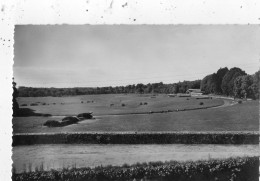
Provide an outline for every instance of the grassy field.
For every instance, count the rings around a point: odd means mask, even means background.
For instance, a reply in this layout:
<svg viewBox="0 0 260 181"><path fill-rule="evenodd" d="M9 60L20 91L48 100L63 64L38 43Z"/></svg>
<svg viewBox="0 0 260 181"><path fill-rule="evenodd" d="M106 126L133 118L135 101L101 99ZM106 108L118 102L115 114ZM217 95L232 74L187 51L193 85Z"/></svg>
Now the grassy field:
<svg viewBox="0 0 260 181"><path fill-rule="evenodd" d="M133 113L155 111L159 111L173 109L180 109L189 108L204 107L223 104L223 101L218 99L206 99L200 100L195 98L191 98L169 97L166 95L159 95L155 96L149 95L127 94L128 95L118 94L108 94L104 95L87 95L83 96L63 97L22 97L17 99L19 104L21 108L29 108L35 110L36 113L42 113L54 115L76 115L80 113L92 111L94 115L118 114L123 113ZM31 106L29 105L36 102L37 106ZM27 104L27 106L22 106L20 105ZM200 105L200 102L203 102L203 105Z"/></svg>
<svg viewBox="0 0 260 181"><path fill-rule="evenodd" d="M17 117L13 118L13 127L14 133L30 133L53 132L74 132L97 131L113 132L114 131L259 131L259 105L258 101L249 101L241 104L237 104L233 106L209 109L205 109L189 111L154 114L113 115L108 114L152 111L174 109L185 109L198 107L219 105L223 104L223 100L217 99L206 99L200 100L193 98L170 98L165 95L160 95L152 99L150 95L91 95L89 96L83 96L54 98L50 97L40 98L19 98L19 104L28 104L38 102L49 104L49 105L31 106L27 106L39 113L47 113L61 116L47 117ZM42 126L44 122L50 119L60 120L63 117L60 115L76 115L77 113L92 111L96 119L82 121L77 124L70 125L65 127L53 128ZM147 102L147 105L140 105L140 102ZM205 104L199 105L200 101ZM121 104L125 104L124 108ZM112 106L109 104L115 104Z"/></svg>

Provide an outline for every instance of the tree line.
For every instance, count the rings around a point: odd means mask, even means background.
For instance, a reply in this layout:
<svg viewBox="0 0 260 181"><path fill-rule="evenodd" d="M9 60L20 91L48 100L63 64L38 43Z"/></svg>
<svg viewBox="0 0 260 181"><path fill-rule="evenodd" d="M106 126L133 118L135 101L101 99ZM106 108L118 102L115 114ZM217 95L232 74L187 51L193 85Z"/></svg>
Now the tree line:
<svg viewBox="0 0 260 181"><path fill-rule="evenodd" d="M236 67L229 69L227 67L221 68L215 73L205 76L202 80L188 81L184 81L176 83L168 84L164 84L163 82L155 83L142 84L142 83L124 86L119 86L111 87L113 86L103 87L85 87L63 88L45 88L23 87L19 87L18 92L14 92L20 97L42 97L51 96L55 97L68 96L82 95L101 94L141 94L145 94L149 93L154 94L164 93L166 94L175 93L173 94L181 93L185 93L189 89L200 89L206 94L213 94L230 96L239 98L244 97L255 99L259 99L259 71L252 75L249 75L244 71Z"/></svg>
<svg viewBox="0 0 260 181"><path fill-rule="evenodd" d="M230 69L230 71L226 66L225 68L221 68L215 73L208 75L202 79L201 84L201 90L205 92L207 94L214 94L230 96L237 98L247 98L258 99L259 97L259 71L252 75L249 75L244 71L239 68L235 67Z"/></svg>
<svg viewBox="0 0 260 181"><path fill-rule="evenodd" d="M201 80L196 80L194 81L186 81L170 84L165 84L161 82L157 83L153 83L143 84L142 83L124 86L119 86L111 87L113 86L105 87L95 87L97 88L89 87L90 88L86 87L64 88L43 88L23 87L18 87L19 97L40 97L51 96L55 97L66 96L83 95L100 94L129 94L127 93L145 94L149 93L153 94L166 93L166 94L173 93L185 93L188 89L192 88L195 89L199 89Z"/></svg>

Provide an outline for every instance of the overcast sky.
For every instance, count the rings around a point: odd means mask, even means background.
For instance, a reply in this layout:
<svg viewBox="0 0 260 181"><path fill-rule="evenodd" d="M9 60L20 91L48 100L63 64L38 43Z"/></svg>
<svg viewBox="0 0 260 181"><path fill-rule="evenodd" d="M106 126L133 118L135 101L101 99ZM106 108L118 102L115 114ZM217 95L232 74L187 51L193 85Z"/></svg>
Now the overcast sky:
<svg viewBox="0 0 260 181"><path fill-rule="evenodd" d="M154 25L36 25L19 25L15 27L14 64L14 76L15 80L19 86L46 87L81 87L112 86L142 83L153 83L157 82L172 83L185 80L192 80L201 79L205 76L217 71L221 67L226 67L231 68L235 66L239 67L244 70L249 74L253 74L259 69L260 51L260 27L256 25Z"/></svg>

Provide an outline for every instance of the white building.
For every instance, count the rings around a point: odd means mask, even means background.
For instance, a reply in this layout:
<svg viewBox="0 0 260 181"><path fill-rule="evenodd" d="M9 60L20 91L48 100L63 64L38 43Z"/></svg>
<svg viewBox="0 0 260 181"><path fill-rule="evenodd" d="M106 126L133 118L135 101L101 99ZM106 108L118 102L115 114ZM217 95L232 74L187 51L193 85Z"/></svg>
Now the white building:
<svg viewBox="0 0 260 181"><path fill-rule="evenodd" d="M186 92L186 93L191 95L192 96L199 96L203 95L203 91L200 90L202 89L188 89Z"/></svg>

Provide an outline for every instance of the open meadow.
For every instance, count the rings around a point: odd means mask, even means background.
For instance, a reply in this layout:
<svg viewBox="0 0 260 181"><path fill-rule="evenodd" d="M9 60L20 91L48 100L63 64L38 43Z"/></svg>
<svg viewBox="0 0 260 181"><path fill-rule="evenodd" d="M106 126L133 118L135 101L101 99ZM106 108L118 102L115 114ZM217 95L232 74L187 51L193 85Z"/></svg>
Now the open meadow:
<svg viewBox="0 0 260 181"><path fill-rule="evenodd" d="M111 95L91 95L68 97L41 97L17 98L21 108L28 108L33 110L37 113L51 114L52 116L48 117L40 116L13 117L13 127L14 133L26 133L69 132L85 132L92 131L96 132L135 131L257 131L259 126L259 105L258 101L249 101L233 105L231 100L215 99L196 99L196 97L169 97L163 94L154 96L146 94L142 95L130 94L125 95L121 94L115 94ZM69 125L64 127L60 127L50 128L42 125L48 120L60 120L64 117L69 115L74 116L84 112L93 112L94 119L84 120L76 124ZM207 109L199 109L197 108L205 108L212 107ZM198 109L199 110L189 110L191 109ZM26 104L28 106L21 106Z"/></svg>

